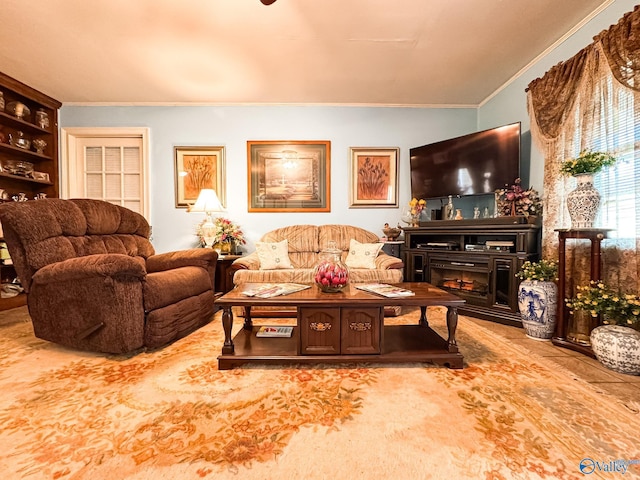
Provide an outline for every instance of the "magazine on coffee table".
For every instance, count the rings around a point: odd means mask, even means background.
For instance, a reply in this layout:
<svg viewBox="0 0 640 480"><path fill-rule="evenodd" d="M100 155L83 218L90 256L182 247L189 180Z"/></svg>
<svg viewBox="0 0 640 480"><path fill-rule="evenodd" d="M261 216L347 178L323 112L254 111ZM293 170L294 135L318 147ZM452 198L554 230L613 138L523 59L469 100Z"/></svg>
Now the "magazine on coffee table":
<svg viewBox="0 0 640 480"><path fill-rule="evenodd" d="M293 326L261 326L256 333L256 337L291 337L293 330Z"/></svg>
<svg viewBox="0 0 640 480"><path fill-rule="evenodd" d="M413 291L392 285L388 284L378 283L371 283L367 284L359 284L355 285L355 288L376 294L391 298L403 297L410 296L414 296L415 294Z"/></svg>
<svg viewBox="0 0 640 480"><path fill-rule="evenodd" d="M299 291L310 288L310 285L291 283L265 283L250 287L249 287L242 291L242 294L247 296L261 298L269 298L277 296L290 294Z"/></svg>

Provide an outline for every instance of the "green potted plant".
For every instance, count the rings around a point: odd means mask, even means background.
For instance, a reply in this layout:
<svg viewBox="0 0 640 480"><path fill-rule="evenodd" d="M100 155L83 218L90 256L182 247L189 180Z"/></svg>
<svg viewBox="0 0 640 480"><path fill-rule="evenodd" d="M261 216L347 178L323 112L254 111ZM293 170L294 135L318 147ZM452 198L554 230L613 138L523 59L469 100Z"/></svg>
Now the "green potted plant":
<svg viewBox="0 0 640 480"><path fill-rule="evenodd" d="M523 326L528 337L538 340L549 340L553 335L557 321L557 301L558 292L556 283L558 270L558 265L555 261L543 259L535 262L525 261L515 276L522 280L518 288L518 305Z"/></svg>
<svg viewBox="0 0 640 480"><path fill-rule="evenodd" d="M600 202L600 194L593 184L593 175L605 168L614 165L618 159L607 152L594 152L590 150L583 150L578 157L563 162L560 167L560 172L565 175L576 177L577 187L567 195L567 207L571 220L571 228L575 229L586 228L593 228Z"/></svg>
<svg viewBox="0 0 640 480"><path fill-rule="evenodd" d="M567 306L571 312L580 310L589 312L593 317L601 316L603 324L593 329L590 336L591 346L597 359L605 366L617 372L636 375L640 375L640 333L638 329L640 325L640 296L633 294L622 293L612 288L601 281L591 281L588 285L578 286L576 296L565 300Z"/></svg>
<svg viewBox="0 0 640 480"><path fill-rule="evenodd" d="M592 175L599 172L606 167L614 165L618 159L612 155L605 152L594 152L588 149L582 151L578 157L562 162L560 170L562 174L570 176L576 176L584 174L588 174Z"/></svg>

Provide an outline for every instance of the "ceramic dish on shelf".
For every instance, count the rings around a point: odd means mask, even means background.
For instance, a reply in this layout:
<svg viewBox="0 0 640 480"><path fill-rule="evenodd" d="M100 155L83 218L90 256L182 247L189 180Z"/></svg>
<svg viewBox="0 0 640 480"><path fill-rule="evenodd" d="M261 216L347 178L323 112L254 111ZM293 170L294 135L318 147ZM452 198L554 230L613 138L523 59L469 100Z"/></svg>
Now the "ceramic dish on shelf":
<svg viewBox="0 0 640 480"><path fill-rule="evenodd" d="M19 119L23 119L29 116L31 112L29 108L23 103L18 101L7 103L6 108L6 112L14 116Z"/></svg>
<svg viewBox="0 0 640 480"><path fill-rule="evenodd" d="M50 181L50 177L48 173L44 172L34 171L33 174L33 178L36 180L49 182Z"/></svg>
<svg viewBox="0 0 640 480"><path fill-rule="evenodd" d="M44 152L44 148L46 148L47 144L43 139L36 139L32 141L33 148L34 147L36 151L36 153L37 153L42 155Z"/></svg>
<svg viewBox="0 0 640 480"><path fill-rule="evenodd" d="M27 177L32 177L34 170L34 164L30 162L20 160L4 159L1 163L2 171L15 175Z"/></svg>
<svg viewBox="0 0 640 480"><path fill-rule="evenodd" d="M14 135L9 133L9 140L11 145L19 148L29 150L31 146L31 142L29 139L25 138L23 132L19 131Z"/></svg>

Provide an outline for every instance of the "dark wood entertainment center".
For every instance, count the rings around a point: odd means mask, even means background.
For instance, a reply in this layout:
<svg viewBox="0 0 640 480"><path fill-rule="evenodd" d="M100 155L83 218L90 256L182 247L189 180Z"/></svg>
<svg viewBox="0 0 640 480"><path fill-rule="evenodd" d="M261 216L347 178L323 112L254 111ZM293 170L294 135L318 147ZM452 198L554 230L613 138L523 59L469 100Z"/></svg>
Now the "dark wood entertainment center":
<svg viewBox="0 0 640 480"><path fill-rule="evenodd" d="M541 229L538 224L527 222L527 217L500 217L483 219L430 221L422 223L420 227L404 228L404 241L402 256L405 266L404 281L409 282L427 282L457 295L466 300L466 304L458 309L460 313L509 325L522 326L517 301L518 279L515 275L526 260L534 261L540 259Z"/></svg>

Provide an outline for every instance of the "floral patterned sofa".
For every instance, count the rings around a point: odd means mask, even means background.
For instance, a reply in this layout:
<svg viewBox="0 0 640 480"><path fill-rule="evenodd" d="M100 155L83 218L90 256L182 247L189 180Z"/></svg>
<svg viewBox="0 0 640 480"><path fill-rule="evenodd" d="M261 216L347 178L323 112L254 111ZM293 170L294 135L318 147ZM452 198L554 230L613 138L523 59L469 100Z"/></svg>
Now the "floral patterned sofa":
<svg viewBox="0 0 640 480"><path fill-rule="evenodd" d="M362 244L377 244L379 239L376 234L358 227L346 225L295 225L276 229L263 235L259 243L277 244L287 240L288 252L291 268L261 268L260 254L256 251L234 261L230 268L234 285L258 282L280 283L284 282L305 283L313 283L313 271L319 260L319 253L327 247L330 241L335 241L337 248L342 251L342 260L346 261L352 239ZM369 282L398 283L403 281L403 262L398 258L388 255L380 250L374 261L374 268L349 268L351 282L358 283ZM386 315L398 314L396 310L390 312L387 308Z"/></svg>

